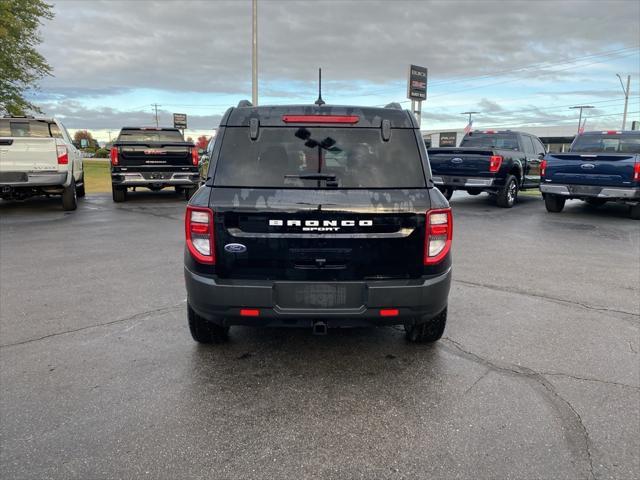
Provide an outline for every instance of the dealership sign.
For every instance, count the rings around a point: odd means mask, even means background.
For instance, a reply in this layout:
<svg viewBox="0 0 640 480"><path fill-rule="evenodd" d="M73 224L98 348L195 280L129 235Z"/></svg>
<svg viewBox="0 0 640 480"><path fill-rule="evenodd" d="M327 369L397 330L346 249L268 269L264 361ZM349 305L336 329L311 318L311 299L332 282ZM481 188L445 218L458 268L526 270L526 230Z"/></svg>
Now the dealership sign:
<svg viewBox="0 0 640 480"><path fill-rule="evenodd" d="M455 147L457 140L457 132L441 132L439 135L439 147Z"/></svg>
<svg viewBox="0 0 640 480"><path fill-rule="evenodd" d="M411 100L423 101L426 100L427 94L427 68L410 64L408 82L407 98Z"/></svg>
<svg viewBox="0 0 640 480"><path fill-rule="evenodd" d="M178 113L174 113L173 116L174 128L182 129L186 129L187 127L187 116L186 114Z"/></svg>

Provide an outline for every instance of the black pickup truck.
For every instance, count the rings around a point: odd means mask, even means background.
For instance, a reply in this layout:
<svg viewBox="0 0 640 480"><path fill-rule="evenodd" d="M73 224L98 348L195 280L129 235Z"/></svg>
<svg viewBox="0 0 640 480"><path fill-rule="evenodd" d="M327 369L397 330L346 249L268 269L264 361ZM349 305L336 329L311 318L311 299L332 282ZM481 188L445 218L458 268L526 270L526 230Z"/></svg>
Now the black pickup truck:
<svg viewBox="0 0 640 480"><path fill-rule="evenodd" d="M190 199L185 218L186 247L184 268L188 301L188 320L193 338L200 343L224 342L230 325L312 327L315 334L325 334L328 327L405 325L409 341L436 341L445 329L451 274L452 213L445 198L432 183L425 147L414 115L391 104L388 108L304 105L252 107L246 101L224 114L212 149L206 184Z"/></svg>
<svg viewBox="0 0 640 480"><path fill-rule="evenodd" d="M192 143L185 141L182 133L177 128L124 127L110 149L112 189L113 201L122 202L126 200L127 188L145 187L155 192L173 185L177 193L184 194L188 200L199 187L200 182L198 150Z"/></svg>
<svg viewBox="0 0 640 480"><path fill-rule="evenodd" d="M459 147L441 148L429 148L428 151L434 182L443 193L447 199L451 198L454 190L464 190L473 195L477 195L483 191L495 196L497 205L509 209L515 204L518 192L525 189L538 189L540 182L540 165L546 151L542 143L536 136L516 131L497 131L489 130L468 133L463 139Z"/></svg>

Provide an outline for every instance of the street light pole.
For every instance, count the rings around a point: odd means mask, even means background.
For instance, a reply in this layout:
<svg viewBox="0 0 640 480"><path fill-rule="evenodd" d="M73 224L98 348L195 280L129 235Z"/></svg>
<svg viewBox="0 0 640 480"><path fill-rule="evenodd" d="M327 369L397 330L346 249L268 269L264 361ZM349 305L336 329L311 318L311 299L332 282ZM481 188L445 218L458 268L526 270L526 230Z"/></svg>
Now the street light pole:
<svg viewBox="0 0 640 480"><path fill-rule="evenodd" d="M628 104L630 85L630 75L627 76L626 90L625 88L621 77L618 73L616 75L619 79L621 86L625 96L624 112L623 114L622 129L624 132L626 125L626 120L627 116Z"/></svg>
<svg viewBox="0 0 640 480"><path fill-rule="evenodd" d="M468 123L470 126L472 119L472 115L474 114L478 114L482 112L474 111L469 111L467 112L461 112L461 114L468 115Z"/></svg>
<svg viewBox="0 0 640 480"><path fill-rule="evenodd" d="M581 133L580 132L581 127L582 123L582 113L583 109L589 109L594 108L594 106L584 105L578 105L580 106L574 106L569 108L572 109L579 109L580 113L579 114L579 118L577 134Z"/></svg>
<svg viewBox="0 0 640 480"><path fill-rule="evenodd" d="M252 0L252 104L257 107L258 103L258 62L257 55L258 47L257 30L258 26L257 21L257 0Z"/></svg>

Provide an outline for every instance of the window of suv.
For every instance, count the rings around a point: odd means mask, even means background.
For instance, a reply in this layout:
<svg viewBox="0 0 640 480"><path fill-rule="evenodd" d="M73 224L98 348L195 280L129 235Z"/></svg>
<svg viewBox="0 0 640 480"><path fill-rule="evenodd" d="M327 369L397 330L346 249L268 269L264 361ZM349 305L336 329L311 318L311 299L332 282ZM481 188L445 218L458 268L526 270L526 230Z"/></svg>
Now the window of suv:
<svg viewBox="0 0 640 480"><path fill-rule="evenodd" d="M248 127L227 127L224 132L213 185L233 187L315 188L425 188L425 179L418 147L414 131L410 129L393 129L389 142L382 141L380 128L339 128L311 127L261 127L258 140L251 142Z"/></svg>

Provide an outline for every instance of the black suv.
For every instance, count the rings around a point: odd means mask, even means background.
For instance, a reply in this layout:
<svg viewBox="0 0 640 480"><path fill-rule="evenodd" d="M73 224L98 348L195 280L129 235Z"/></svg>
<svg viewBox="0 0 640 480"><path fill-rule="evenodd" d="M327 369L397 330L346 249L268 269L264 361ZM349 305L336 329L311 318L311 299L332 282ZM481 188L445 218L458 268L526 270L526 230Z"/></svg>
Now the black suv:
<svg viewBox="0 0 640 480"><path fill-rule="evenodd" d="M193 339L206 344L224 342L231 325L312 327L315 334L325 334L328 327L344 327L404 324L409 341L435 341L441 337L445 328L451 273L452 214L446 199L433 184L427 155L415 117L395 104L386 108L339 106L252 106L246 101L224 113L211 155L206 184L191 198L186 213L185 275L188 298L188 320Z"/></svg>

